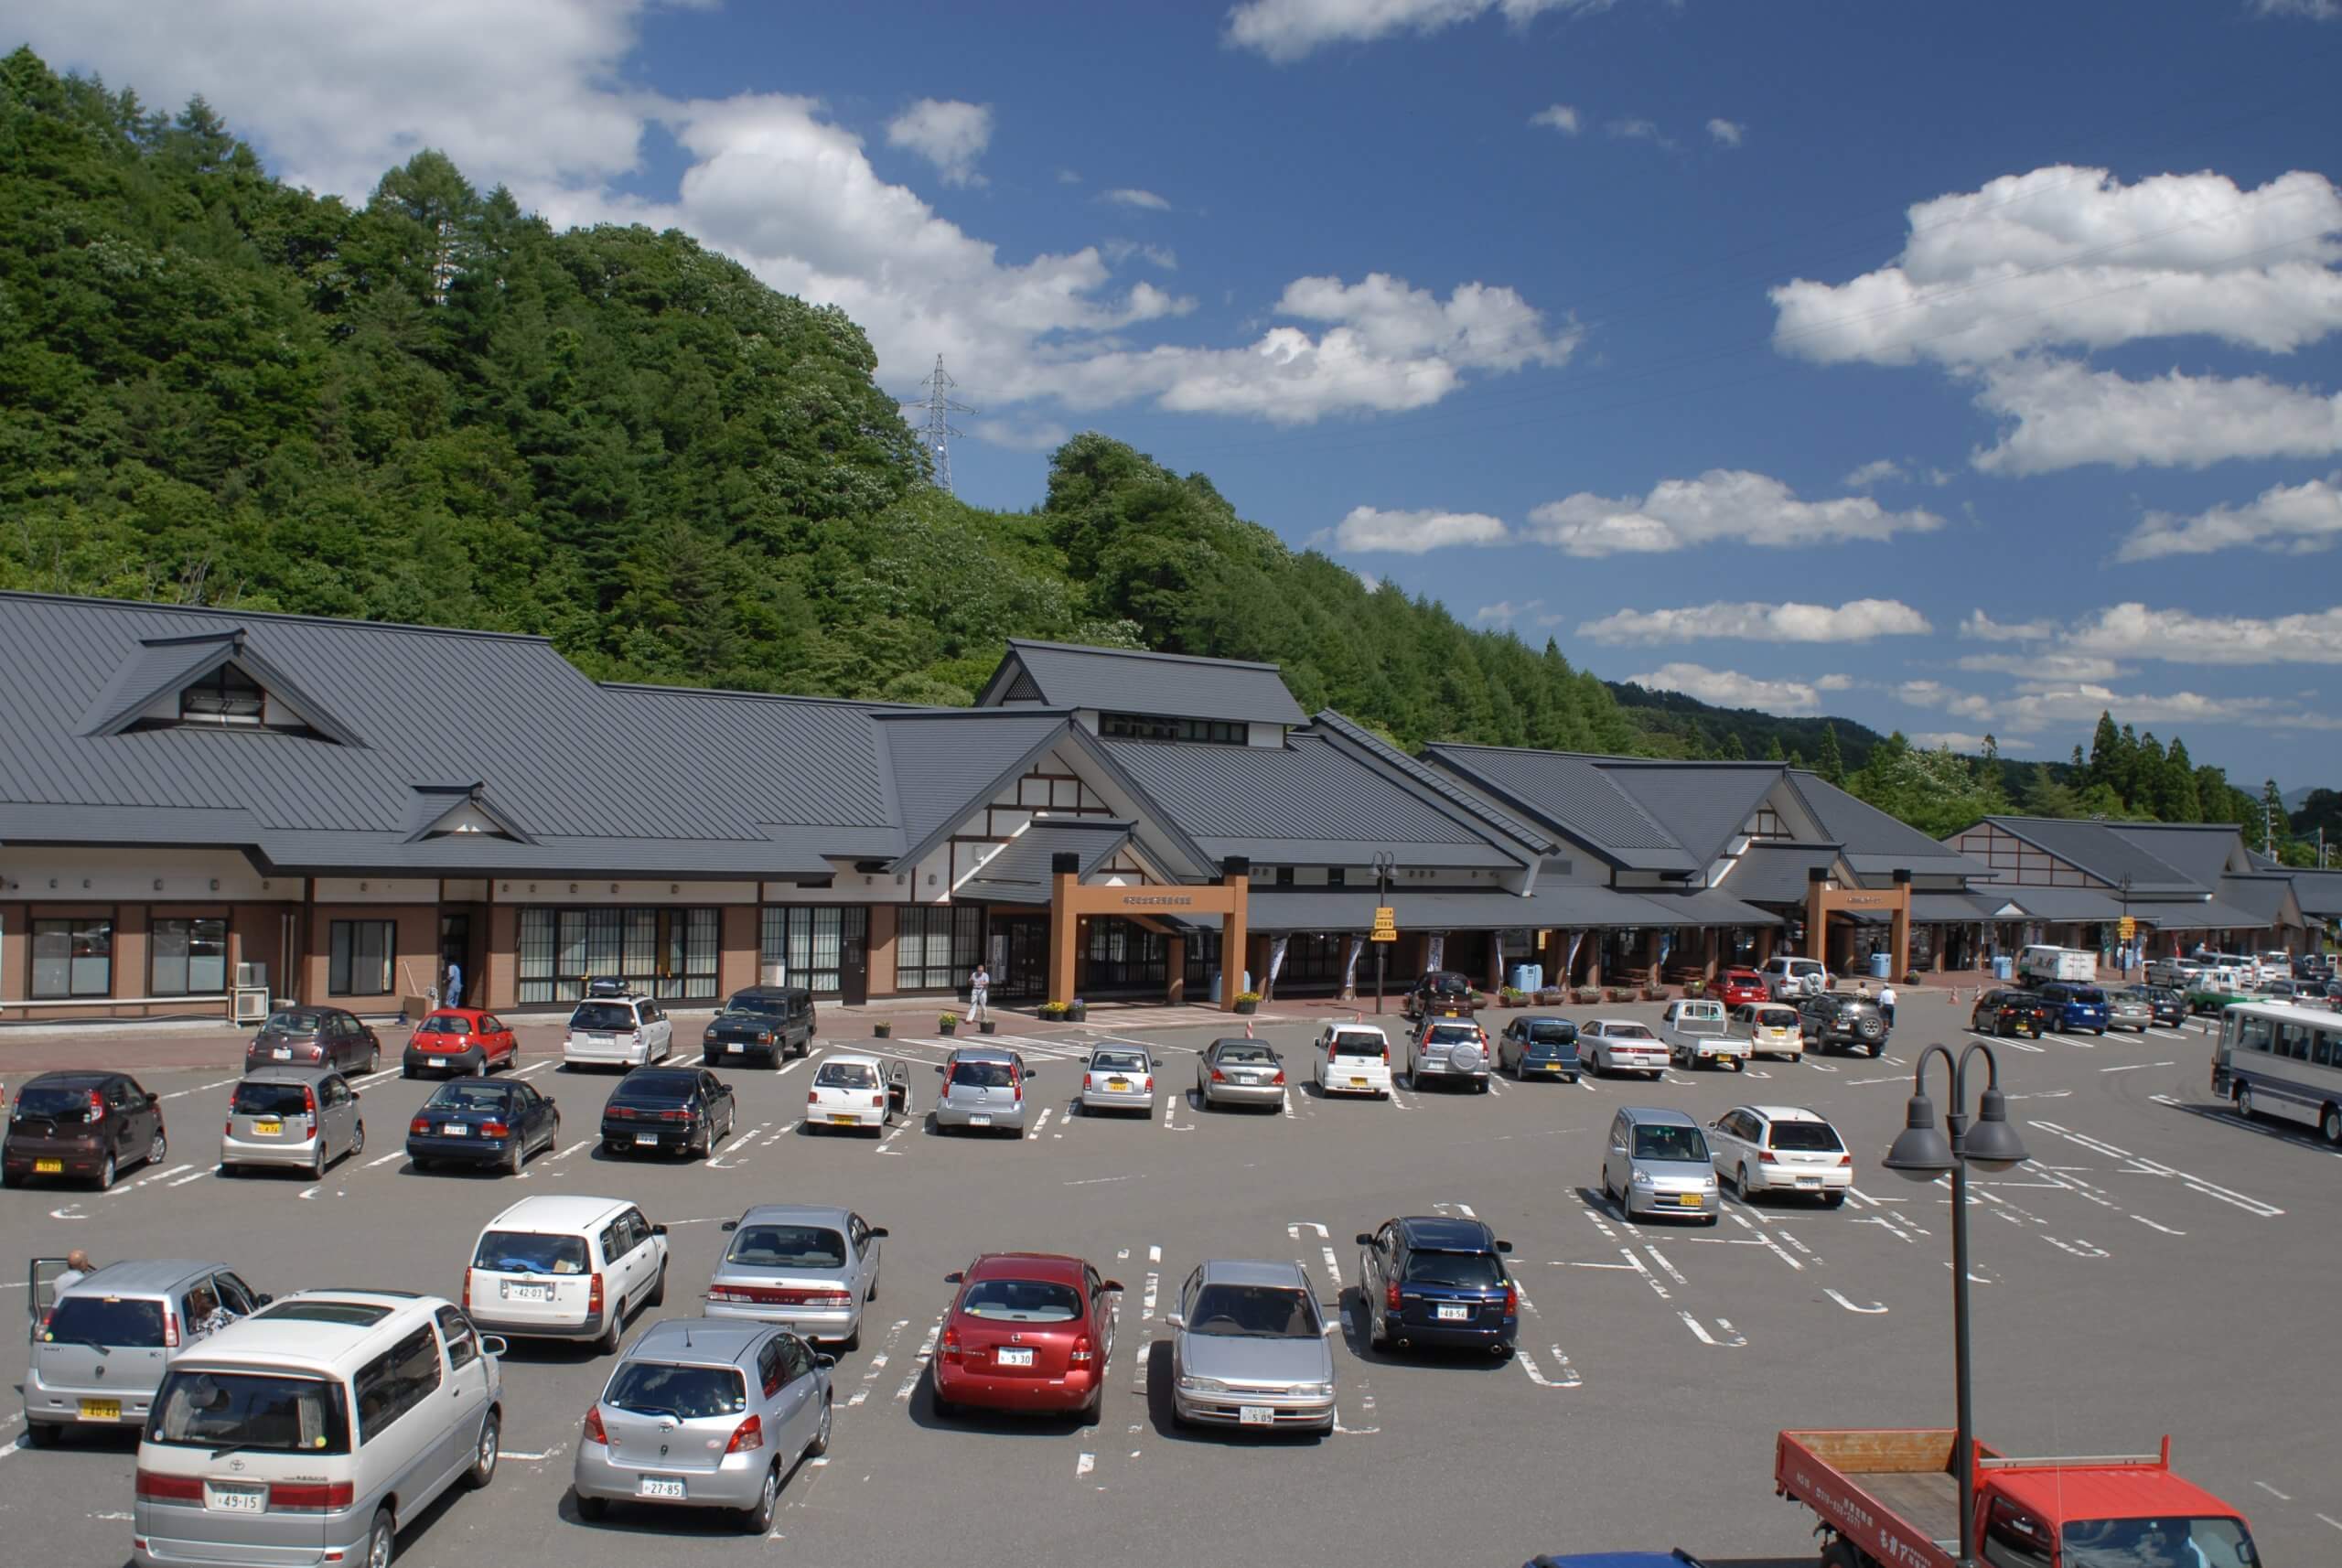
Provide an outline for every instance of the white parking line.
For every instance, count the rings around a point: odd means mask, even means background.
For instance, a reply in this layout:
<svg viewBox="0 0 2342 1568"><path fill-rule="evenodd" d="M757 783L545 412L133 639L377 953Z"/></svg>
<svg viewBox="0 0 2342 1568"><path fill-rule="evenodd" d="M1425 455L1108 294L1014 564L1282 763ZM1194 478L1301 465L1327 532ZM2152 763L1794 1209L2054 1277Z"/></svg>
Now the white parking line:
<svg viewBox="0 0 2342 1568"><path fill-rule="evenodd" d="M1077 1479L1087 1477L1091 1474L1095 1467L1095 1454L1089 1452L1081 1452L1078 1457L1075 1474Z"/></svg>
<svg viewBox="0 0 2342 1568"><path fill-rule="evenodd" d="M1719 1338L1713 1336L1698 1318L1687 1311L1679 1311L1679 1316L1703 1344L1718 1348L1745 1348L1746 1344L1746 1337L1733 1327L1728 1321L1721 1318L1716 1319L1717 1330L1724 1337Z"/></svg>
<svg viewBox="0 0 2342 1568"><path fill-rule="evenodd" d="M893 1350L909 1320L896 1320L888 1330L882 1347L875 1353L861 1380L862 1386L852 1394L847 1402L849 1408L866 1402L874 1385L890 1361Z"/></svg>
<svg viewBox="0 0 2342 1568"><path fill-rule="evenodd" d="M940 1315L928 1328L920 1348L908 1374L897 1390L894 1398L897 1402L908 1402L933 1356L941 1330L942 1319Z"/></svg>
<svg viewBox="0 0 2342 1568"><path fill-rule="evenodd" d="M382 1155L367 1163L363 1168L371 1169L406 1157L404 1150L401 1149Z"/></svg>
<svg viewBox="0 0 2342 1568"><path fill-rule="evenodd" d="M1889 1310L1885 1305L1876 1303L1867 1306L1858 1305L1833 1288L1825 1287L1825 1294L1849 1312L1865 1315L1884 1314Z"/></svg>
<svg viewBox="0 0 2342 1568"><path fill-rule="evenodd" d="M159 1098L165 1101L168 1101L196 1093L208 1091L221 1087L226 1087L238 1081L235 1078L196 1086L165 1094Z"/></svg>
<svg viewBox="0 0 2342 1568"><path fill-rule="evenodd" d="M2144 1068L2164 1068L2176 1065L2169 1060L2152 1063L2132 1063L2099 1069L2101 1073L2115 1073L2139 1069Z"/></svg>
<svg viewBox="0 0 2342 1568"><path fill-rule="evenodd" d="M2171 1229L2133 1212L2130 1217L2141 1223L2162 1233L2175 1236L2185 1236L2186 1232Z"/></svg>
<svg viewBox="0 0 2342 1568"><path fill-rule="evenodd" d="M177 1187L216 1174L218 1166L199 1168L188 1175L177 1177L167 1185Z"/></svg>
<svg viewBox="0 0 2342 1568"><path fill-rule="evenodd" d="M1026 1135L1028 1140L1037 1139L1047 1123L1054 1111L1054 1107L1045 1107L1033 1127Z"/></svg>

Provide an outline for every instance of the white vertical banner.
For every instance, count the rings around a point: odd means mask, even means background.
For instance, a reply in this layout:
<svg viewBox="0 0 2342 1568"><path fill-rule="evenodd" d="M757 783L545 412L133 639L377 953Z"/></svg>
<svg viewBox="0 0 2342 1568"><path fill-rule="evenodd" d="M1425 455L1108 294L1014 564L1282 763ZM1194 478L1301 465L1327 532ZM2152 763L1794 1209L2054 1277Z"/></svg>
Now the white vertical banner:
<svg viewBox="0 0 2342 1568"><path fill-rule="evenodd" d="M1586 935L1584 931L1571 932L1567 959L1558 983L1565 986L1574 983L1575 961Z"/></svg>
<svg viewBox="0 0 2342 1568"><path fill-rule="evenodd" d="M1497 984L1500 987L1505 982L1505 954L1504 933L1501 929L1490 933Z"/></svg>
<svg viewBox="0 0 2342 1568"><path fill-rule="evenodd" d="M1362 935L1353 934L1348 938L1341 997L1345 1000L1355 1000L1357 970L1367 940Z"/></svg>
<svg viewBox="0 0 2342 1568"><path fill-rule="evenodd" d="M1434 934L1428 938L1426 965L1426 972L1435 972L1444 968L1445 939L1443 934Z"/></svg>
<svg viewBox="0 0 2342 1568"><path fill-rule="evenodd" d="M1287 951L1289 938L1283 934L1273 939L1270 961L1267 978L1269 986L1273 989L1280 972Z"/></svg>

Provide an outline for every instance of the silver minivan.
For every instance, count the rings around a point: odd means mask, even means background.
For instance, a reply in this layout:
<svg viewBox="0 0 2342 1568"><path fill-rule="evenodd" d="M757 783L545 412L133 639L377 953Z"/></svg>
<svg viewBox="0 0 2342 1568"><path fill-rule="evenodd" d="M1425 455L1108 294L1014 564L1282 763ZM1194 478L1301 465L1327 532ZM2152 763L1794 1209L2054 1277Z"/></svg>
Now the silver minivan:
<svg viewBox="0 0 2342 1568"><path fill-rule="evenodd" d="M1713 1227L1722 1215L1711 1149L1698 1122L1685 1112L1671 1109L1630 1106L1618 1110L1612 1123L1602 1170L1602 1192L1620 1203L1628 1220L1663 1214L1698 1217Z"/></svg>
<svg viewBox="0 0 2342 1568"><path fill-rule="evenodd" d="M28 1444L41 1446L74 1428L142 1427L169 1364L199 1341L217 1308L234 1318L247 1317L272 1298L254 1292L224 1263L182 1259L124 1261L95 1269L59 1292L54 1282L64 1272L64 1259L34 1259L27 1284L31 1345L23 1391Z"/></svg>
<svg viewBox="0 0 2342 1568"><path fill-rule="evenodd" d="M386 1568L400 1529L426 1515L435 1498L457 1481L481 1487L492 1481L500 1451L502 1340L479 1334L459 1308L443 1299L392 1292L320 1290L295 1294L213 1337L173 1363L156 1397L137 1454L133 1526L137 1564L355 1564Z"/></svg>
<svg viewBox="0 0 2342 1568"><path fill-rule="evenodd" d="M253 1166L294 1167L319 1179L333 1160L362 1153L366 1129L359 1107L361 1097L337 1070L319 1067L272 1066L253 1069L234 1086L221 1144L220 1173L224 1177Z"/></svg>

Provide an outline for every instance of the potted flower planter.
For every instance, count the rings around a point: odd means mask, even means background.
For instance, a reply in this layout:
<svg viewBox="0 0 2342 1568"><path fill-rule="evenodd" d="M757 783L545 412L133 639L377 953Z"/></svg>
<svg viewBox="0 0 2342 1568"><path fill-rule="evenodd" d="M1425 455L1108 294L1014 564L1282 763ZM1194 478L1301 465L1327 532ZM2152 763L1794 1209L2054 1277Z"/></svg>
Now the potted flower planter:
<svg viewBox="0 0 2342 1568"><path fill-rule="evenodd" d="M1080 999L1076 999L1068 1005L1067 1018L1069 1022L1079 1023L1086 1020L1086 1002Z"/></svg>
<svg viewBox="0 0 2342 1568"><path fill-rule="evenodd" d="M939 1032L941 1036L949 1037L954 1036L958 1020L954 1015L946 1014L940 1016L939 1023Z"/></svg>
<svg viewBox="0 0 2342 1568"><path fill-rule="evenodd" d="M994 1035L996 1031L995 1022L988 1018L979 1024L980 1034L986 1036Z"/></svg>
<svg viewBox="0 0 2342 1568"><path fill-rule="evenodd" d="M881 1020L874 1024L874 1037L880 1039L886 1039L891 1037L891 1022Z"/></svg>
<svg viewBox="0 0 2342 1568"><path fill-rule="evenodd" d="M1260 994L1255 993L1242 993L1235 998L1235 1012L1241 1015L1255 1015L1261 999Z"/></svg>
<svg viewBox="0 0 2342 1568"><path fill-rule="evenodd" d="M1536 997L1537 1004L1541 1006L1561 1006L1564 1001L1564 992L1560 987L1547 987L1539 991Z"/></svg>
<svg viewBox="0 0 2342 1568"><path fill-rule="evenodd" d="M1041 1004L1037 1010L1037 1016L1044 1021L1062 1022L1068 1015L1069 1007L1066 1003L1051 1001Z"/></svg>

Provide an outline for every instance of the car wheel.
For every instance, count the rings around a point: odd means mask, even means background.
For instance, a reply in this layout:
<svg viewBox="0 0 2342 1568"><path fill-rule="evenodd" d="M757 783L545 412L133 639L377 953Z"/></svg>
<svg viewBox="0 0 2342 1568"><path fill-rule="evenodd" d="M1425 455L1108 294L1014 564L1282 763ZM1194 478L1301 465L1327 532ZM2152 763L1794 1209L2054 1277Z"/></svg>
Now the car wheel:
<svg viewBox="0 0 2342 1568"><path fill-rule="evenodd" d="M859 1349L861 1342L861 1324L857 1321L854 1327L843 1340L839 1341L840 1351L850 1353Z"/></svg>
<svg viewBox="0 0 2342 1568"><path fill-rule="evenodd" d="M2331 1144L2342 1147L2342 1106L2328 1104L2323 1110L2320 1121L2320 1134Z"/></svg>
<svg viewBox="0 0 2342 1568"><path fill-rule="evenodd" d="M1875 1059L1878 1058L1883 1053L1883 1043L1874 1043L1868 1047L1867 1054L1870 1058Z"/></svg>
<svg viewBox="0 0 2342 1568"><path fill-rule="evenodd" d="M1489 1091L1491 1085L1491 1080L1488 1076L1483 1075L1474 1079L1475 1092L1484 1094Z"/></svg>
<svg viewBox="0 0 2342 1568"><path fill-rule="evenodd" d="M370 1047L365 1067L366 1073L371 1074L379 1070L381 1052L379 1043Z"/></svg>
<svg viewBox="0 0 2342 1568"><path fill-rule="evenodd" d="M805 1457L818 1457L826 1454L829 1448L832 1430L833 1408L831 1400L825 1397L821 1417L816 1433L805 1449Z"/></svg>
<svg viewBox="0 0 2342 1568"><path fill-rule="evenodd" d="M600 1354L616 1354L620 1348L623 1335L626 1309L622 1295L612 1304L608 1320L603 1332L595 1342L596 1351Z"/></svg>
<svg viewBox="0 0 2342 1568"><path fill-rule="evenodd" d="M2252 1093L2249 1085L2240 1085L2235 1090L2234 1103L2236 1114L2250 1121L2254 1115Z"/></svg>
<svg viewBox="0 0 2342 1568"><path fill-rule="evenodd" d="M364 1122L360 1121L355 1126L352 1142L348 1153L350 1157L355 1157L362 1154L365 1146L366 1133Z"/></svg>
<svg viewBox="0 0 2342 1568"><path fill-rule="evenodd" d="M521 1139L514 1138L510 1143L503 1163L506 1174L518 1176L521 1172L525 1157Z"/></svg>
<svg viewBox="0 0 2342 1568"><path fill-rule="evenodd" d="M599 1520L605 1517L607 1509L606 1499L574 1493L576 1511L581 1520L591 1522Z"/></svg>
<svg viewBox="0 0 2342 1568"><path fill-rule="evenodd" d="M1388 1352L1391 1346L1391 1339L1387 1330L1387 1326L1378 1312L1369 1310L1369 1343L1371 1349L1380 1352Z"/></svg>
<svg viewBox="0 0 2342 1568"><path fill-rule="evenodd" d="M151 1167L161 1165L167 1157L167 1143L165 1130L158 1126L143 1162Z"/></svg>
<svg viewBox="0 0 2342 1568"><path fill-rule="evenodd" d="M742 1520L745 1531L762 1536L770 1530L777 1508L780 1487L779 1465L777 1460L765 1473L757 1501L744 1512Z"/></svg>
<svg viewBox="0 0 2342 1568"><path fill-rule="evenodd" d="M663 1306L667 1280L667 1265L662 1262L645 1305L651 1309Z"/></svg>
<svg viewBox="0 0 2342 1568"><path fill-rule="evenodd" d="M395 1530L391 1509L384 1507L378 1509L370 1527L365 1554L365 1568L389 1568L395 1553Z"/></svg>
<svg viewBox="0 0 2342 1568"><path fill-rule="evenodd" d="M108 1190L113 1186L117 1174L117 1163L114 1155L109 1151L95 1179L99 1190Z"/></svg>
<svg viewBox="0 0 2342 1568"><path fill-rule="evenodd" d="M403 1079L413 1079L417 1077L417 1072L413 1066L403 1061L400 1071L400 1075Z"/></svg>
<svg viewBox="0 0 2342 1568"><path fill-rule="evenodd" d="M326 1171L328 1162L324 1138L320 1133L308 1169L308 1174L312 1181L321 1181Z"/></svg>
<svg viewBox="0 0 2342 1568"><path fill-rule="evenodd" d="M500 1455L500 1419L499 1412L492 1406L483 1422L471 1466L465 1477L466 1486L474 1490L484 1488L493 1481Z"/></svg>
<svg viewBox="0 0 2342 1568"><path fill-rule="evenodd" d="M1835 1190L1824 1193L1822 1201L1825 1208L1835 1209L1842 1208L1846 1200L1846 1193L1842 1190Z"/></svg>
<svg viewBox="0 0 2342 1568"><path fill-rule="evenodd" d="M469 1068L469 1076L476 1078L485 1078L488 1074L489 1067L486 1054L484 1049Z"/></svg>
<svg viewBox="0 0 2342 1568"><path fill-rule="evenodd" d="M1749 1197L1749 1182L1747 1167L1745 1162L1737 1166L1733 1178L1733 1184L1735 1190L1746 1202Z"/></svg>
<svg viewBox="0 0 2342 1568"><path fill-rule="evenodd" d="M1720 1212L1710 1214L1704 1217L1703 1222L1706 1228L1714 1228L1719 1224L1722 1217Z"/></svg>
<svg viewBox="0 0 2342 1568"><path fill-rule="evenodd" d="M64 1433L61 1425L40 1422L27 1423L24 1442L27 1447L46 1448L55 1445L61 1438Z"/></svg>

